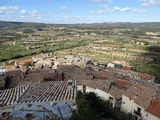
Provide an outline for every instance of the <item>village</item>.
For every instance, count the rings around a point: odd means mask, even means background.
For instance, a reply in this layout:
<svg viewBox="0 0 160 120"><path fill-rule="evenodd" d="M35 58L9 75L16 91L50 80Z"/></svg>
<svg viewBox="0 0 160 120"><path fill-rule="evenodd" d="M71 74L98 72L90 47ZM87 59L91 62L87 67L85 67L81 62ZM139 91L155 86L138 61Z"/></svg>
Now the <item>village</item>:
<svg viewBox="0 0 160 120"><path fill-rule="evenodd" d="M76 100L77 92L80 91L83 93L94 92L104 100L110 101L113 108L123 112L127 114L130 113L134 116L136 120L160 120L160 85L155 82L155 76L150 75L145 73L136 72L131 70L131 66L124 64L110 62L105 64L93 63L90 58L85 57L77 55L67 55L59 57L56 57L51 53L44 54L42 53L35 56L22 60L9 61L4 65L0 67L0 119L6 119L10 118L11 120L20 119L32 119L36 120L43 119L68 120L71 118L72 112L76 107Z"/></svg>

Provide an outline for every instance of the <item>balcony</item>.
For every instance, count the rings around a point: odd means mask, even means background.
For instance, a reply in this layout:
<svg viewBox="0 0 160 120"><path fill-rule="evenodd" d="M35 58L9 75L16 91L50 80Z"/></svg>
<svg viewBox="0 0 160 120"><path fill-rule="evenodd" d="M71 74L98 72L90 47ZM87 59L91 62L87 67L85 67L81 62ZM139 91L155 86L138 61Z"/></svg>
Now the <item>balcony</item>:
<svg viewBox="0 0 160 120"><path fill-rule="evenodd" d="M141 112L138 110L134 110L134 114L140 117L141 117Z"/></svg>

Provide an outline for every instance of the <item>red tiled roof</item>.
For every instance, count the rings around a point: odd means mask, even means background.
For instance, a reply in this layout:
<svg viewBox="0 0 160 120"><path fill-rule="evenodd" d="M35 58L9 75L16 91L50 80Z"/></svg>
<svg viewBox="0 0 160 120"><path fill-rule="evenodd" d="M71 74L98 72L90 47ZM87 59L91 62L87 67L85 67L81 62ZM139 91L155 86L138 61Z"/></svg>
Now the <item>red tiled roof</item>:
<svg viewBox="0 0 160 120"><path fill-rule="evenodd" d="M24 64L28 62L32 62L32 61L31 57L30 59L20 60L17 62L20 64Z"/></svg>
<svg viewBox="0 0 160 120"><path fill-rule="evenodd" d="M107 80L112 80L118 85L121 87L126 87L128 85L129 81L128 80L120 79L113 77L108 77Z"/></svg>
<svg viewBox="0 0 160 120"><path fill-rule="evenodd" d="M140 73L138 73L138 76L142 78L144 78L148 80L150 80L154 77L148 74Z"/></svg>
<svg viewBox="0 0 160 120"><path fill-rule="evenodd" d="M154 100L152 104L146 109L147 112L152 114L158 117L159 119L160 117L160 99L155 99L157 100Z"/></svg>
<svg viewBox="0 0 160 120"><path fill-rule="evenodd" d="M129 82L129 81L124 80L114 79L115 83L122 87L126 87Z"/></svg>
<svg viewBox="0 0 160 120"><path fill-rule="evenodd" d="M131 70L131 67L123 66L122 65L121 69L126 70Z"/></svg>
<svg viewBox="0 0 160 120"><path fill-rule="evenodd" d="M14 69L15 69L15 65L7 65L5 66L4 67L4 68L9 70Z"/></svg>
<svg viewBox="0 0 160 120"><path fill-rule="evenodd" d="M134 102L144 108L147 108L150 103L156 95L157 94L156 91L157 90L155 90L148 85L146 85L142 83L140 84L141 83L137 84L131 87L125 91L124 95L134 100Z"/></svg>

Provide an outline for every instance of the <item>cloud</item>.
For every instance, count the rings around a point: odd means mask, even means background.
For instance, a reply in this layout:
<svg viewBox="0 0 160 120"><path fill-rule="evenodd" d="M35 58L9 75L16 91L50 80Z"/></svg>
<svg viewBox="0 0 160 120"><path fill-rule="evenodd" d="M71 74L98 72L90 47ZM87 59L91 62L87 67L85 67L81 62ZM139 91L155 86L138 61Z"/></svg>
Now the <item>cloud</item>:
<svg viewBox="0 0 160 120"><path fill-rule="evenodd" d="M67 21L70 20L70 17L67 15L63 16L62 19L63 21Z"/></svg>
<svg viewBox="0 0 160 120"><path fill-rule="evenodd" d="M95 12L91 11L90 10L90 14L93 14Z"/></svg>
<svg viewBox="0 0 160 120"><path fill-rule="evenodd" d="M100 7L105 8L105 9L109 7L108 6L104 4L100 4Z"/></svg>
<svg viewBox="0 0 160 120"><path fill-rule="evenodd" d="M84 18L81 19L81 16L77 15L75 16L70 14L66 14L66 15L59 16L55 18L54 22L59 23L78 23L80 21L86 19Z"/></svg>
<svg viewBox="0 0 160 120"><path fill-rule="evenodd" d="M147 13L149 11L145 10L139 10L135 9L131 11L133 12L131 13L143 14L143 13Z"/></svg>
<svg viewBox="0 0 160 120"><path fill-rule="evenodd" d="M127 7L123 8L115 7L113 9L114 12L130 12L131 10L131 8Z"/></svg>
<svg viewBox="0 0 160 120"><path fill-rule="evenodd" d="M105 11L101 10L100 10L96 12L92 11L90 11L90 14L95 14L93 13L101 14L105 14Z"/></svg>
<svg viewBox="0 0 160 120"><path fill-rule="evenodd" d="M122 8L116 7L114 7L113 10L115 12L129 12L139 14L143 14L149 12L146 10L141 10L133 9L129 7Z"/></svg>
<svg viewBox="0 0 160 120"><path fill-rule="evenodd" d="M21 10L20 13L22 14L26 14L26 10Z"/></svg>
<svg viewBox="0 0 160 120"><path fill-rule="evenodd" d="M84 6L76 6L76 8L82 8L82 9L86 7Z"/></svg>
<svg viewBox="0 0 160 120"><path fill-rule="evenodd" d="M51 14L51 12L46 12L47 14Z"/></svg>
<svg viewBox="0 0 160 120"><path fill-rule="evenodd" d="M17 6L0 6L0 14L14 14L16 10L17 11L19 8Z"/></svg>
<svg viewBox="0 0 160 120"><path fill-rule="evenodd" d="M101 4L99 6L104 9L109 11L111 9L107 6L109 5Z"/></svg>
<svg viewBox="0 0 160 120"><path fill-rule="evenodd" d="M65 6L60 9L64 10L68 10L69 8Z"/></svg>
<svg viewBox="0 0 160 120"><path fill-rule="evenodd" d="M31 17L34 18L42 19L45 18L49 18L49 14L52 12L48 12L40 13L35 10L34 10L30 12Z"/></svg>
<svg viewBox="0 0 160 120"><path fill-rule="evenodd" d="M101 0L90 0L93 2L101 2Z"/></svg>
<svg viewBox="0 0 160 120"><path fill-rule="evenodd" d="M105 12L101 10L97 11L97 14L104 14Z"/></svg>
<svg viewBox="0 0 160 120"><path fill-rule="evenodd" d="M142 4L142 5L147 7L152 6L160 6L160 0L139 0Z"/></svg>
<svg viewBox="0 0 160 120"><path fill-rule="evenodd" d="M54 0L49 0L47 1L52 2Z"/></svg>
<svg viewBox="0 0 160 120"><path fill-rule="evenodd" d="M76 16L75 18L76 20L80 20L81 17L80 16Z"/></svg>
<svg viewBox="0 0 160 120"><path fill-rule="evenodd" d="M31 12L31 16L33 17L37 17L41 14L38 14L36 10L34 10Z"/></svg>
<svg viewBox="0 0 160 120"><path fill-rule="evenodd" d="M20 20L24 21L28 19L29 19L29 17L24 15L22 15L21 17L20 15Z"/></svg>
<svg viewBox="0 0 160 120"><path fill-rule="evenodd" d="M111 0L91 0L91 2L97 2L95 3L103 2L107 2L111 3L113 1Z"/></svg>

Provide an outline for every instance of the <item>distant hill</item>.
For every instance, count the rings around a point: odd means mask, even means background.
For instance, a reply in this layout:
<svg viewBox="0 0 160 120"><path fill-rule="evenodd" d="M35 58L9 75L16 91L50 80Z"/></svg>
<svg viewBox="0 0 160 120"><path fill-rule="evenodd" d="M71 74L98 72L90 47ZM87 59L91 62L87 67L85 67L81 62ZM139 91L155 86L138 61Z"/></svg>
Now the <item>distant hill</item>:
<svg viewBox="0 0 160 120"><path fill-rule="evenodd" d="M84 28L82 27L87 28L127 28L131 29L132 28L160 28L160 22L147 22L139 23L123 22L113 22L115 23L111 22L103 22L105 23L100 23L84 24L57 24L57 26L75 27L79 27Z"/></svg>
<svg viewBox="0 0 160 120"><path fill-rule="evenodd" d="M59 27L72 27L93 29L98 28L96 29L103 28L123 28L121 29L126 28L130 28L128 29L137 28L160 28L160 22L145 22L139 23L123 22L110 22L98 23L84 24L86 23L82 24L51 24L37 23L21 22L10 22L0 21L0 28L8 27L13 28L31 27L38 28L43 28L47 26L47 25L51 25L51 26L53 25Z"/></svg>
<svg viewBox="0 0 160 120"><path fill-rule="evenodd" d="M7 27L12 28L16 28L29 27L38 28L42 28L46 27L46 24L42 23L36 23L22 22L10 22L0 21L0 28L4 28Z"/></svg>

